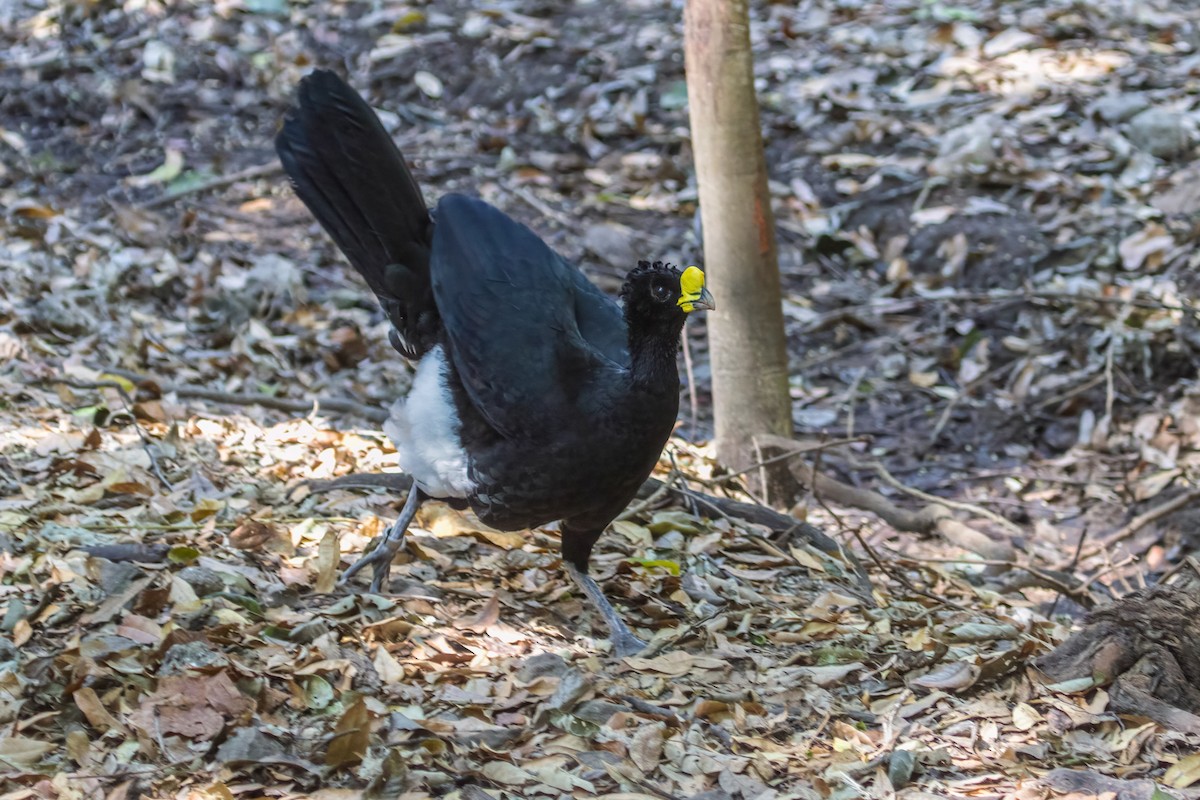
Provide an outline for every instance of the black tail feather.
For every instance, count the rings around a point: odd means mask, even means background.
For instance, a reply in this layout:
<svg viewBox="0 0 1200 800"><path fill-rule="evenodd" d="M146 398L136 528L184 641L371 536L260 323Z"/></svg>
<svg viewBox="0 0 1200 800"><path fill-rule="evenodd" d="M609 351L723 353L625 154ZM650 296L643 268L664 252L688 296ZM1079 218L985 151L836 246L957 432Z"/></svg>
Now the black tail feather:
<svg viewBox="0 0 1200 800"><path fill-rule="evenodd" d="M429 245L432 233L429 213L419 188L399 150L365 100L333 72L317 69L300 82L297 105L289 112L275 140L276 150L295 191L378 297L404 342L405 355L418 355L428 347L420 341L437 318L429 278Z"/></svg>

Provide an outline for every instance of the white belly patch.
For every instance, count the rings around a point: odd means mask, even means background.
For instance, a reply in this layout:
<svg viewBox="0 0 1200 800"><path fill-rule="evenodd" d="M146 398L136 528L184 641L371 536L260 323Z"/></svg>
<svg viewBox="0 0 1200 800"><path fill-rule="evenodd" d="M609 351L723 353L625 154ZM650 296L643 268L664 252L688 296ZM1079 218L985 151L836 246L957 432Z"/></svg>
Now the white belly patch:
<svg viewBox="0 0 1200 800"><path fill-rule="evenodd" d="M430 350L419 362L411 389L406 397L393 404L383 428L397 449L400 468L411 476L420 488L433 497L467 497L476 488L468 476L468 460L460 439L460 423L446 379L447 366L443 349L440 345Z"/></svg>

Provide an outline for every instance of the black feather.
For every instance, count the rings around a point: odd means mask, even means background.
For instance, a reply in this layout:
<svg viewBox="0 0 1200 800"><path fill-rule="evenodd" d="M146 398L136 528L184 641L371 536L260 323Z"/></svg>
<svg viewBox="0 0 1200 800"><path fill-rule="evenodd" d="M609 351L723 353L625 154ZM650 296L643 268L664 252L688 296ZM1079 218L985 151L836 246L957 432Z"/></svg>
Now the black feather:
<svg viewBox="0 0 1200 800"><path fill-rule="evenodd" d="M274 143L294 189L376 295L400 336L392 342L409 358L418 358L435 344L439 326L429 280L429 251L432 225L422 194L406 163L370 106L333 72L318 70L302 79L295 108L288 113Z"/></svg>

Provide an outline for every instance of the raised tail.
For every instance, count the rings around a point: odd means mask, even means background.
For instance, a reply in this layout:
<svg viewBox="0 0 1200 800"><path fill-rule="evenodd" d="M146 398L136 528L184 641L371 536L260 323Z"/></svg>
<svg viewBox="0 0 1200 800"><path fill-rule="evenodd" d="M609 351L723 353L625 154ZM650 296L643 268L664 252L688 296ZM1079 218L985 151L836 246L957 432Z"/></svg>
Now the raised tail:
<svg viewBox="0 0 1200 800"><path fill-rule="evenodd" d="M407 357L418 358L435 343L440 322L434 302L429 274L429 250L433 226L421 192L402 155L367 102L332 71L316 70L301 80L296 105L289 111L275 139L277 153L295 191L377 296L397 331L392 343Z"/></svg>

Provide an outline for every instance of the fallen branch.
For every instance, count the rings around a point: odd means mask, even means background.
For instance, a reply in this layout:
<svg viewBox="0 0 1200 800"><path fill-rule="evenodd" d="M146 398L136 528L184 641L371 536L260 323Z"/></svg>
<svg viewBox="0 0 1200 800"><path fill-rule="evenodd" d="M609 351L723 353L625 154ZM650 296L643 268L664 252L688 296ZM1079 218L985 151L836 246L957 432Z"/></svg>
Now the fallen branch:
<svg viewBox="0 0 1200 800"><path fill-rule="evenodd" d="M387 419L388 413L386 409L370 406L346 399L334 398L315 398L310 401L294 400L250 393L233 393L162 381L154 378L118 368L109 368L101 371L122 377L141 385L183 398L199 399L222 404L245 406L252 405L292 413L309 414L323 409L341 414L353 414L380 424Z"/></svg>
<svg viewBox="0 0 1200 800"><path fill-rule="evenodd" d="M898 531L927 534L937 532L952 543L992 561L1014 562L1015 550L1006 543L995 540L955 519L948 504L936 498L918 512L899 508L877 492L851 486L817 471L799 457L793 457L788 460L789 468L798 481L819 495L840 505L867 511L874 514ZM756 439L761 447L775 449L787 453L795 450L795 443L782 437L764 436ZM991 513L961 503L956 505L987 517Z"/></svg>
<svg viewBox="0 0 1200 800"><path fill-rule="evenodd" d="M269 176L282 171L282 166L277 160L265 164L253 166L227 175L219 176L174 190L169 191L162 195L139 204L140 209L151 209L166 205L185 196L209 191L222 188L241 181Z"/></svg>

